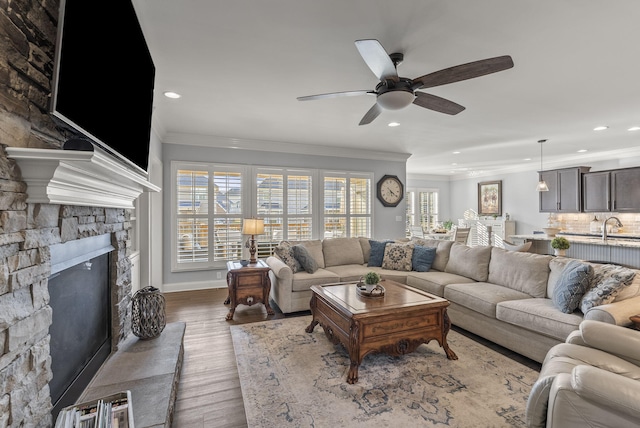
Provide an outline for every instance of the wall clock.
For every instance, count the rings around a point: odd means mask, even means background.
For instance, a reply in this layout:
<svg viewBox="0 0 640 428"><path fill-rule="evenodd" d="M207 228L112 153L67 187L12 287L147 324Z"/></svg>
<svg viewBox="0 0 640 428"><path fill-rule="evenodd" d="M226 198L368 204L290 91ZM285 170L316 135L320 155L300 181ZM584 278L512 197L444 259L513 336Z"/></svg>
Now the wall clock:
<svg viewBox="0 0 640 428"><path fill-rule="evenodd" d="M377 197L385 207L395 207L403 200L404 192L403 184L397 176L393 175L385 175L377 182Z"/></svg>

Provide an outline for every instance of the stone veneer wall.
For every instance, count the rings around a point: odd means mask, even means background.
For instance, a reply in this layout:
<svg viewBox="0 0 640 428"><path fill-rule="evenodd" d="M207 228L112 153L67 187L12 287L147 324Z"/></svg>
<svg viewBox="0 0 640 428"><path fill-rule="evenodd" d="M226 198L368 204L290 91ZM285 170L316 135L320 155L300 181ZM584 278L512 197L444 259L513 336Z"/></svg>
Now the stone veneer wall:
<svg viewBox="0 0 640 428"><path fill-rule="evenodd" d="M52 311L49 305L48 280L50 269L50 245L110 232L114 250L110 261L113 329L113 352L130 331L131 269L129 258L129 212L121 209L33 204L26 203L28 190L14 161L7 158L4 147L59 148L65 139L48 114L48 109L59 4L59 0L0 0L0 427L50 427L53 422L50 417L51 403L48 383L52 376L51 372L48 329L51 323Z"/></svg>

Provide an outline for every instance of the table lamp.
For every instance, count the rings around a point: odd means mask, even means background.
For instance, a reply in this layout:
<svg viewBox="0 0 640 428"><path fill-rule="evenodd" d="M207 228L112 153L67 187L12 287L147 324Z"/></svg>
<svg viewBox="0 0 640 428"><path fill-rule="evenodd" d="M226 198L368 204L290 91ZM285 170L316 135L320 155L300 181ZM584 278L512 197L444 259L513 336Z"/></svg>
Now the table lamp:
<svg viewBox="0 0 640 428"><path fill-rule="evenodd" d="M243 224L242 233L246 235L251 235L249 253L250 251L250 264L254 264L258 262L257 261L255 256L256 252L255 241L255 235L259 235L264 233L264 219L249 218L251 219L244 219Z"/></svg>

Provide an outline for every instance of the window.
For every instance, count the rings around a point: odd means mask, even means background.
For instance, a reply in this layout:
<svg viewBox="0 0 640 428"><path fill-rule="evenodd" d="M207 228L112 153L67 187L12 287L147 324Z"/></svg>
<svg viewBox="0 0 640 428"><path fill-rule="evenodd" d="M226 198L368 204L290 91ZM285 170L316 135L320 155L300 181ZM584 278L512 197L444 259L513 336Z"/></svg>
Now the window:
<svg viewBox="0 0 640 428"><path fill-rule="evenodd" d="M265 233L256 237L258 258L265 258L271 254L275 246L283 240L297 241L325 237L372 236L372 216L371 183L374 175L367 173L324 173L317 170L178 162L172 162L172 203L174 210L172 217L172 271L181 271L224 268L227 260L236 260L243 257L243 251L247 237L242 235L242 222L244 218L257 217L265 220Z"/></svg>
<svg viewBox="0 0 640 428"><path fill-rule="evenodd" d="M172 175L175 179L173 191L173 203L175 208L174 233L174 253L172 266L173 270L190 270L223 267L228 260L241 258L242 242L241 232L243 213L243 178L246 174L243 167L199 164L184 164L172 163Z"/></svg>
<svg viewBox="0 0 640 428"><path fill-rule="evenodd" d="M309 171L285 169L275 169L257 168L256 183L257 205L256 210L258 218L263 218L265 223L265 233L257 238L258 257L265 257L272 253L273 248L282 240L291 240L295 241L312 239L314 226L312 197L313 193L313 174Z"/></svg>
<svg viewBox="0 0 640 428"><path fill-rule="evenodd" d="M342 173L330 172L323 175L323 198L324 202L323 209L323 237L352 237L359 236L370 237L372 232L372 211L371 188L372 174Z"/></svg>
<svg viewBox="0 0 640 428"><path fill-rule="evenodd" d="M417 190L410 190L406 193L407 205L407 236L411 235L410 231L412 226L420 226L425 232L435 228L438 221L438 191L434 189L419 189Z"/></svg>

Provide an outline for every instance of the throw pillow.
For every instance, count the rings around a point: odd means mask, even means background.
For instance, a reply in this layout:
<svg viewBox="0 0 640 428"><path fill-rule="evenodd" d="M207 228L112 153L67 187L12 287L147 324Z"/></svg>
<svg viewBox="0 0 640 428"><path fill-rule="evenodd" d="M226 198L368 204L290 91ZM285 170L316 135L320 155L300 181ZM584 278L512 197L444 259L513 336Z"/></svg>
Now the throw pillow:
<svg viewBox="0 0 640 428"><path fill-rule="evenodd" d="M389 240L385 241L381 241L369 240L370 246L371 247L370 251L369 260L367 266L372 267L381 267L383 260L384 256L385 248L388 243L392 243L394 242Z"/></svg>
<svg viewBox="0 0 640 428"><path fill-rule="evenodd" d="M304 246L300 245L294 245L292 248L294 257L300 264L304 271L311 274L315 273L318 269L318 265L314 258L312 257L310 253Z"/></svg>
<svg viewBox="0 0 640 428"><path fill-rule="evenodd" d="M593 273L593 267L586 263L581 262L577 260L571 260L562 271L553 291L552 300L555 306L564 313L570 314L574 312L579 306L584 295L588 290Z"/></svg>
<svg viewBox="0 0 640 428"><path fill-rule="evenodd" d="M412 270L419 272L426 272L430 270L432 266L435 259L436 253L436 247L427 247L415 245L413 250L412 263Z"/></svg>
<svg viewBox="0 0 640 428"><path fill-rule="evenodd" d="M614 301L616 297L623 289L631 284L635 276L635 270L620 266L605 264L595 268L590 290L586 292L580 304L581 311L585 313L593 307L610 303Z"/></svg>
<svg viewBox="0 0 640 428"><path fill-rule="evenodd" d="M274 248L274 254L288 266L292 271L294 273L301 271L302 267L295 257L293 251L291 243L287 241L283 241Z"/></svg>
<svg viewBox="0 0 640 428"><path fill-rule="evenodd" d="M410 244L398 243L388 243L385 247L383 260L382 263L382 268L385 269L403 271L412 271L412 259L414 246Z"/></svg>

